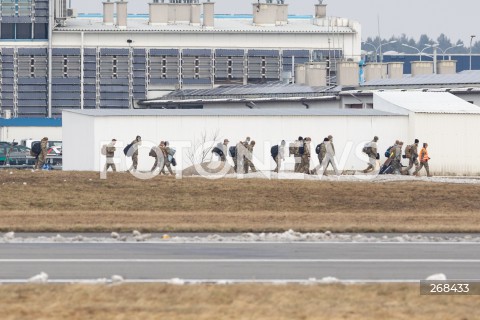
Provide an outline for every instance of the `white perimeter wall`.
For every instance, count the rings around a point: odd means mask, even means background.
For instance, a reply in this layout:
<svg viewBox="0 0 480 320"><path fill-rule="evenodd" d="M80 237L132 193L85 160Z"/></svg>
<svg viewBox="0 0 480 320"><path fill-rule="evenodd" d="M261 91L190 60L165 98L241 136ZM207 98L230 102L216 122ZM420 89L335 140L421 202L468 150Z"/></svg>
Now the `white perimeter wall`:
<svg viewBox="0 0 480 320"><path fill-rule="evenodd" d="M340 34L310 33L294 33L227 33L194 33L188 34L184 33L146 32L84 32L83 47L98 47L125 48L127 39L132 39L133 47L144 48L217 48L250 49L318 49L330 48L335 49L343 49L346 58L353 58L356 62L360 60L361 35L360 26L356 24L357 33ZM66 32L55 31L53 37L53 47L81 47L81 32L70 31Z"/></svg>
<svg viewBox="0 0 480 320"><path fill-rule="evenodd" d="M94 117L80 116L67 112L63 112L62 118L63 134L63 141L67 141L67 143L64 142L62 146L63 160L63 170L87 171L91 171L96 158L94 146L95 144Z"/></svg>
<svg viewBox="0 0 480 320"><path fill-rule="evenodd" d="M150 148L162 140L169 140L172 146L177 148L177 170L191 165L186 156L188 148L206 132L209 138L218 131L218 142L228 137L231 146L249 136L258 143L254 152L256 166L263 170L273 170L274 164L270 154L270 147L284 139L292 143L299 135L312 137L312 153L317 144L330 134L334 136L338 161L346 169L365 169L367 159L361 153L362 146L376 135L380 137L379 148L381 153L397 139L408 139L408 116L380 116L376 117L364 116L247 116L243 117L233 116L211 116L207 117L197 116L135 116L90 117L64 111L63 119L64 131L64 155L63 166L64 170L98 170L103 167L105 160L100 154L101 146L114 138L118 139L116 156L119 170L126 170L131 164L130 159L126 162L122 151L124 146L132 141L137 134L143 137L143 145L140 150L139 170L149 170L155 160L148 156ZM312 157L312 167L319 163L315 153ZM288 158L287 168L293 168L293 158Z"/></svg>
<svg viewBox="0 0 480 320"><path fill-rule="evenodd" d="M423 143L426 142L430 145L428 149L431 160L429 164L431 169L435 174L450 175L480 175L480 149L478 146L478 139L480 136L480 115L470 114L422 114L418 113L411 116L412 122L411 130L412 134L410 141L417 138Z"/></svg>
<svg viewBox="0 0 480 320"><path fill-rule="evenodd" d="M47 136L50 140L55 140L59 141L62 140L62 127L0 127L0 141L6 141L10 142L14 140L19 142L23 139L34 139L39 140Z"/></svg>

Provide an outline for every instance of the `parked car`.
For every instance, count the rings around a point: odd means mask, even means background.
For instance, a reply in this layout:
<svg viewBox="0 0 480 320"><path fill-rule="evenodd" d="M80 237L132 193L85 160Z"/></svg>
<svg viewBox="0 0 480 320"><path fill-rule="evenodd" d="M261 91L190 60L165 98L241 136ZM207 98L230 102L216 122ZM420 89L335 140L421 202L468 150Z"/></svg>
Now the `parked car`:
<svg viewBox="0 0 480 320"><path fill-rule="evenodd" d="M30 149L26 147L17 144L5 143L0 143L0 165L34 165L34 158L30 154Z"/></svg>

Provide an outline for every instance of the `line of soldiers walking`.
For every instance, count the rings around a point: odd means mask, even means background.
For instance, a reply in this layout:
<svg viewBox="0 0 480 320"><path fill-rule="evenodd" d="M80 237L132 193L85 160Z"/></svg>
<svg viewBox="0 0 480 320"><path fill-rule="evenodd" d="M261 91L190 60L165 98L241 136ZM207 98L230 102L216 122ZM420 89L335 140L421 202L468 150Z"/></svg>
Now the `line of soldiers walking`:
<svg viewBox="0 0 480 320"><path fill-rule="evenodd" d="M226 155L228 154L232 157L234 164L234 171L237 173L241 173L245 174L250 172L257 172L256 168L253 162L253 152L256 142L252 140L249 136L244 141L240 141L234 146L228 147L229 140L225 139L223 143L219 143L212 151L213 153L218 155L221 161L226 162L227 160Z"/></svg>
<svg viewBox="0 0 480 320"><path fill-rule="evenodd" d="M311 171L310 166L312 154L311 137L300 137L289 145L289 156L294 156L295 160L294 172L298 173L327 175L327 169L331 165L336 175L340 175L335 159L335 148L332 135L328 135L315 149L320 164ZM380 174L410 174L410 170L415 166L414 176L418 176L421 169L425 168L427 175L431 177L429 166L428 144L424 142L422 150L418 153L419 140L415 139L414 144L406 146L404 155L403 153L403 142L398 140L385 153L386 161L380 170ZM235 146L227 147L230 141L226 139L213 148L212 152L220 157L220 161L227 162L227 153L232 157L234 164L235 173L257 172L253 160L253 152L256 143L249 136L243 141L239 141ZM159 145L151 149L149 155L155 158L155 162L151 170L152 172L160 167L160 174L166 174L165 167L173 176L172 165L176 167L175 154L175 148L171 148L168 141L161 141ZM378 150L379 137L375 136L372 141L366 144L362 150L369 158L368 167L362 172L367 173L375 170L377 161L380 157ZM132 165L129 171L136 171L138 164L138 149L142 142L141 137L137 136L124 150L125 156L132 156ZM271 155L277 165L274 171L278 173L285 158L285 151L286 143L283 139L280 144L271 147ZM112 166L112 170L116 171L114 160L116 138L111 140L110 144L102 146L102 154L106 155L107 161L105 167L105 172ZM401 162L403 158L409 161L408 167L404 168Z"/></svg>
<svg viewBox="0 0 480 320"><path fill-rule="evenodd" d="M429 169L429 162L430 158L428 152L428 143L423 143L423 147L420 152L418 152L419 144L419 140L415 139L414 143L405 147L404 154L403 151L404 142L397 140L394 145L388 148L385 153L386 160L380 170L380 174L396 174L409 175L413 167L415 166L415 171L411 174L419 177L419 171L423 168L425 168L428 177L432 176ZM380 159L377 143L379 139L376 135L373 140L364 146L363 151L369 158L369 166L362 172L367 173L375 170L376 165L376 161ZM401 163L402 159L408 159L409 163L405 169Z"/></svg>
<svg viewBox="0 0 480 320"><path fill-rule="evenodd" d="M168 141L161 141L159 145L152 148L149 153L150 156L155 158L155 162L150 171L153 172L158 168L160 169L160 174L168 175L165 170L166 167L170 175L174 175L172 168L172 166L176 166L176 161L174 157L175 153L175 148L171 148ZM128 157L132 157L132 165L127 171L137 171L138 165L138 150L142 143L141 136L137 136L133 141L124 148L124 154ZM114 161L114 156L116 149L115 145L117 140L113 138L110 143L107 145L102 146L102 154L106 156L106 163L104 169L105 173L111 167L114 172L116 172L116 167Z"/></svg>

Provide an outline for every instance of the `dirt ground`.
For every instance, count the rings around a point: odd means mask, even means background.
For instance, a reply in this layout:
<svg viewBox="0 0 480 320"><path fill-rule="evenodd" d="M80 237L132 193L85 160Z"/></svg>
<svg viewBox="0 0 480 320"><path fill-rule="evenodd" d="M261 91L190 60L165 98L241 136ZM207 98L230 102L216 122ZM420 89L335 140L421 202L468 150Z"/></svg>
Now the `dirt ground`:
<svg viewBox="0 0 480 320"><path fill-rule="evenodd" d="M478 319L477 307L480 303L480 296L419 296L419 284L345 285L233 285L224 286L204 285L175 286L171 285L149 284L129 285L112 285L0 285L0 306L3 320L26 319L73 320L96 319L106 320L113 319L255 319L287 320L298 319L355 319L383 320L403 319L407 320L426 319Z"/></svg>
<svg viewBox="0 0 480 320"><path fill-rule="evenodd" d="M147 232L161 232L202 231L206 232L283 231L290 229L299 231L368 232L480 232L480 185L427 183L414 181L381 183L243 179L208 180L199 178L187 178L179 180L172 177L160 177L150 180L140 180L127 173L110 174L107 180L101 180L98 173L92 173L11 171L3 170L0 174L0 231L69 231L73 232L94 231L129 231L136 229Z"/></svg>

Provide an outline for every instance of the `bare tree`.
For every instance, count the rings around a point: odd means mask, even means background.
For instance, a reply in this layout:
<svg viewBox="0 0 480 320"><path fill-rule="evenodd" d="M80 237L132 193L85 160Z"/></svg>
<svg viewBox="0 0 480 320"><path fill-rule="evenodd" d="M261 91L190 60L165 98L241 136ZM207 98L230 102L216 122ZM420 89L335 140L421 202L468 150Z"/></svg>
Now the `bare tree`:
<svg viewBox="0 0 480 320"><path fill-rule="evenodd" d="M205 129L201 134L199 138L195 140L192 147L188 150L187 155L189 162L193 165L206 162L209 156L211 161L212 157L212 151L219 136L219 130L212 132L209 137Z"/></svg>

